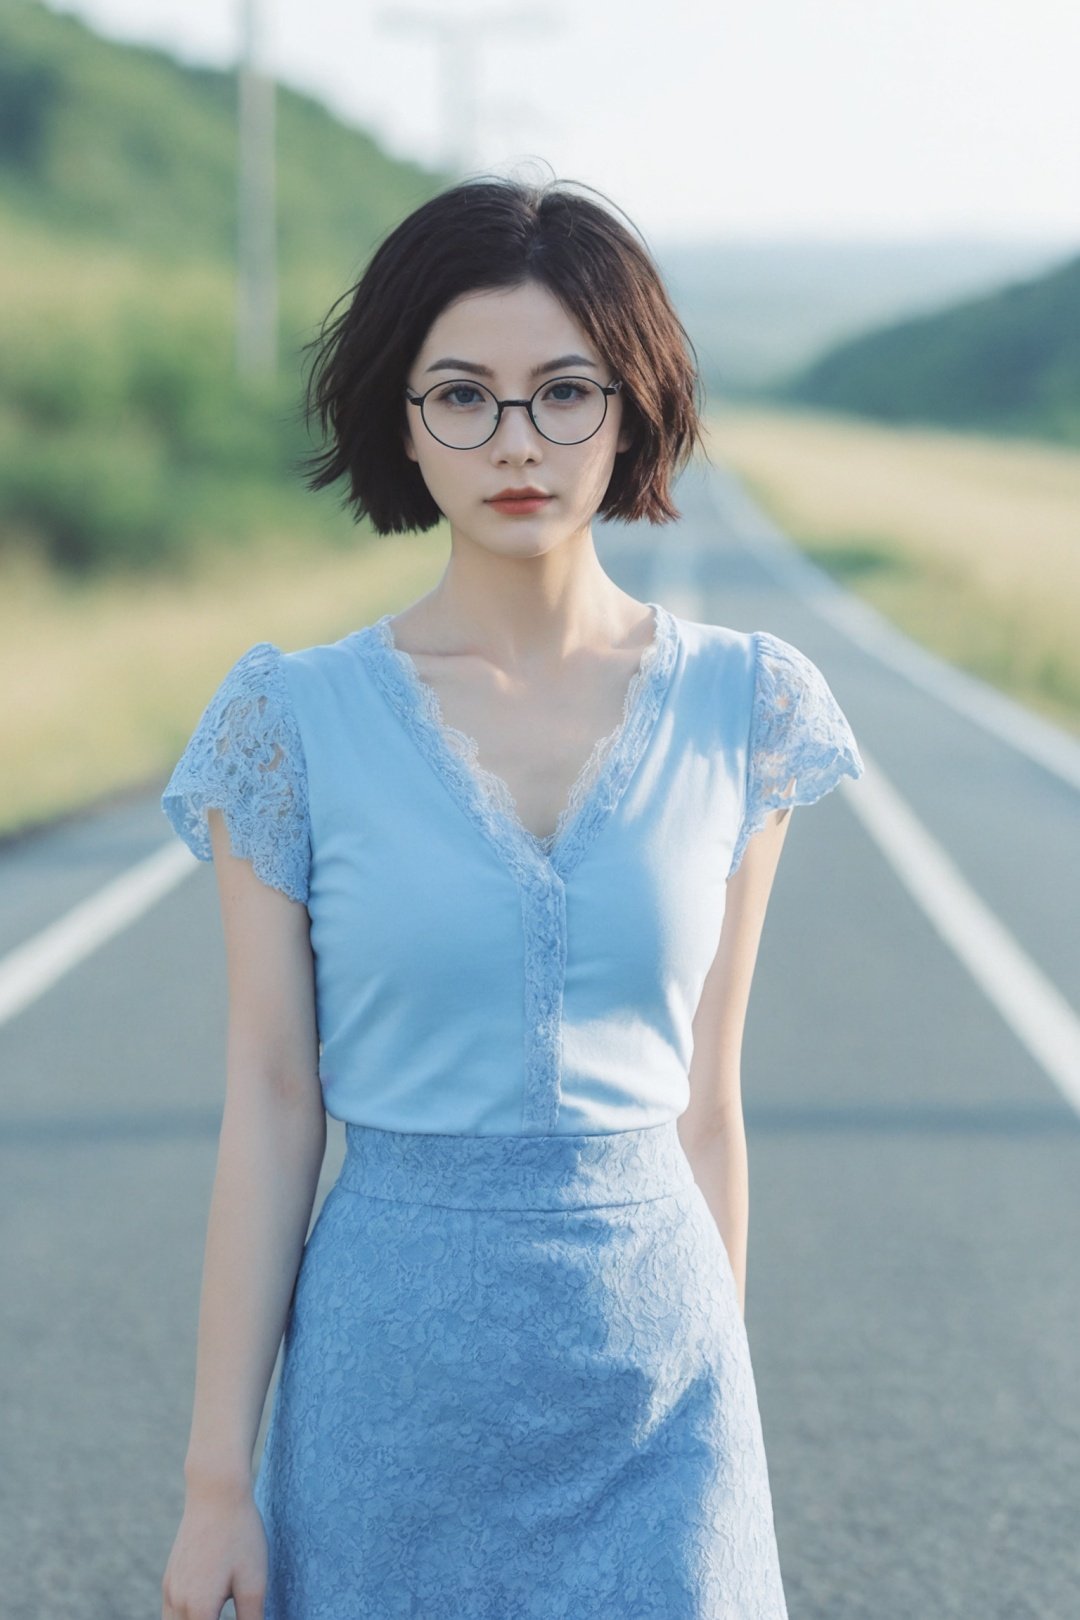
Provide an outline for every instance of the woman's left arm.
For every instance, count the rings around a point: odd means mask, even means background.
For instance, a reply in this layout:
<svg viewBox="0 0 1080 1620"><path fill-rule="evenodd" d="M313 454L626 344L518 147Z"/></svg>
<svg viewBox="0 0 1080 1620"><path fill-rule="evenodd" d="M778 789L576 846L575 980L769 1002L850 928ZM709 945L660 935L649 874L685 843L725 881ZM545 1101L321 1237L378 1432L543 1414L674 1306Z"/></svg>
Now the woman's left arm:
<svg viewBox="0 0 1080 1620"><path fill-rule="evenodd" d="M740 1308L745 1318L746 1260L749 1211L748 1163L742 1106L740 1064L747 1007L767 907L790 818L790 809L771 810L762 826L747 842L737 872L728 880L724 920L716 955L706 978L694 1020L694 1050L690 1071L690 1102L678 1121L679 1138L727 1249L736 1282Z"/></svg>

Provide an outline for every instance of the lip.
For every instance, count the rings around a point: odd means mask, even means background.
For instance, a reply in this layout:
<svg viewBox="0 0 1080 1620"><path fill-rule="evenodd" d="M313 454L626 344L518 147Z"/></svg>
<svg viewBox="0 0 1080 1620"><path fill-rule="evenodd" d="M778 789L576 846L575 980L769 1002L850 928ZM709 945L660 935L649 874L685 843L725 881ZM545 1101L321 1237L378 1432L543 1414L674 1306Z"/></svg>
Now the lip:
<svg viewBox="0 0 1080 1620"><path fill-rule="evenodd" d="M507 516L521 516L537 514L547 505L551 497L543 496L507 499L494 499L489 502L495 512Z"/></svg>
<svg viewBox="0 0 1080 1620"><path fill-rule="evenodd" d="M489 499L491 504L551 498L548 493L531 486L515 489L505 489Z"/></svg>

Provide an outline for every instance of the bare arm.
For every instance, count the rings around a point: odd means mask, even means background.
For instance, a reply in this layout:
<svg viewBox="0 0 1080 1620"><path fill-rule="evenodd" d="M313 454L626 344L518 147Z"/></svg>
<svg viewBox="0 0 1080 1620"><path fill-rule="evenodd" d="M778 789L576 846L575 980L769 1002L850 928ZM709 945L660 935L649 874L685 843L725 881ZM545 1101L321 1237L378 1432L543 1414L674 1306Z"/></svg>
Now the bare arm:
<svg viewBox="0 0 1080 1620"><path fill-rule="evenodd" d="M255 1439L304 1243L325 1148L326 1122L319 1084L312 962L306 907L262 883L248 862L232 855L219 811L208 812L227 956L229 1007L225 1102L208 1226L200 1307L193 1420L185 1468L187 1480L229 1477L248 1481Z"/></svg>
<svg viewBox="0 0 1080 1620"><path fill-rule="evenodd" d="M202 1601L215 1618L230 1588L238 1544L248 1553L252 1543L235 1534L239 1523L249 1537L253 1523L251 1456L306 1237L326 1143L326 1119L319 1082L313 963L306 907L260 881L248 861L232 855L221 813L211 809L208 818L221 906L227 960L229 1008L225 1101L208 1223L199 1315L193 1417L184 1468L187 1489L185 1514L163 1582L165 1613Z"/></svg>
<svg viewBox="0 0 1080 1620"><path fill-rule="evenodd" d="M790 819L790 810L777 808L768 815L764 826L747 841L739 867L728 883L725 914L716 955L707 975L694 1021L694 1052L690 1072L690 1103L678 1121L680 1139L727 1249L736 1281L740 1307L745 1317L746 1261L749 1211L748 1165L741 1092L741 1052L751 985L769 898Z"/></svg>

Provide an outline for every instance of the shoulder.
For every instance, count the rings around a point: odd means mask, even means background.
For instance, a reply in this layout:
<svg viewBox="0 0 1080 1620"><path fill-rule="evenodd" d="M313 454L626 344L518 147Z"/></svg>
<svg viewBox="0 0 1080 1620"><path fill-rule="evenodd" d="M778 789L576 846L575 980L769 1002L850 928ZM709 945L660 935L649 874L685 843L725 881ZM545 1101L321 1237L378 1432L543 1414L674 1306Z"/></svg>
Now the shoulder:
<svg viewBox="0 0 1080 1620"><path fill-rule="evenodd" d="M318 681L319 659L311 656L322 651L317 647L288 651L270 640L253 643L235 659L215 688L202 714L199 729L205 739L226 731L232 736L272 747L274 739L288 736L292 753L302 756L303 716L310 706L309 697Z"/></svg>
<svg viewBox="0 0 1080 1620"><path fill-rule="evenodd" d="M741 667L756 678L781 665L805 677L814 672L820 675L817 665L797 646L767 629L739 629L725 625L695 621L677 617L680 635L689 659L727 669Z"/></svg>
<svg viewBox="0 0 1080 1620"><path fill-rule="evenodd" d="M678 672L678 706L684 723L703 748L731 761L734 770L740 770L751 726L754 703L758 652L754 632L676 616L680 648Z"/></svg>
<svg viewBox="0 0 1080 1620"><path fill-rule="evenodd" d="M674 614L680 637L688 659L697 662L733 660L746 662L753 654L752 638L755 633L719 624L693 620Z"/></svg>
<svg viewBox="0 0 1080 1620"><path fill-rule="evenodd" d="M739 695L747 699L752 691L756 656L754 633L722 625L693 620L675 615L682 655L683 682L704 701L710 703L722 701L729 709Z"/></svg>
<svg viewBox="0 0 1080 1620"><path fill-rule="evenodd" d="M729 701L740 682L745 696L763 702L778 700L782 708L793 698L822 698L831 692L825 676L817 664L799 647L768 629L742 629L675 616L687 674L704 692L721 686Z"/></svg>
<svg viewBox="0 0 1080 1620"><path fill-rule="evenodd" d="M332 679L341 671L355 669L357 662L372 652L380 640L377 621L352 630L333 640L305 645L279 654L287 678L299 686L306 680Z"/></svg>
<svg viewBox="0 0 1080 1620"><path fill-rule="evenodd" d="M799 780L794 803L809 803L834 786L842 774L858 779L865 767L849 722L821 668L799 647L767 630L752 631L754 654L753 700L749 739L752 786L767 795L772 804L778 792L786 799L785 783L793 776Z"/></svg>
<svg viewBox="0 0 1080 1620"><path fill-rule="evenodd" d="M833 741L848 740L847 720L822 669L798 646L770 631L752 631L754 679L754 727L757 732L770 734L779 729L788 731L803 730L831 737Z"/></svg>
<svg viewBox="0 0 1080 1620"><path fill-rule="evenodd" d="M289 656L271 641L253 643L233 661L219 681L204 706L170 781L171 790L182 781L237 773L241 759L252 767L279 768L282 750L286 754L288 769L278 773L283 778L303 765L303 750L290 690Z"/></svg>
<svg viewBox="0 0 1080 1620"><path fill-rule="evenodd" d="M379 710L377 684L369 677L378 664L378 641L375 626L364 626L333 640L310 644L279 654L281 685L286 690L300 730L313 748L331 738L340 724L363 729Z"/></svg>
<svg viewBox="0 0 1080 1620"><path fill-rule="evenodd" d="M234 659L217 682L201 714L197 734L205 738L218 729L226 727L232 731L257 730L264 722L269 723L275 715L289 711L290 705L284 653L275 643L261 641L251 645Z"/></svg>
<svg viewBox="0 0 1080 1620"><path fill-rule="evenodd" d="M837 786L843 776L858 780L865 768L853 731L820 667L798 647L768 630L751 631L752 683L743 823L734 850L729 877L737 870L748 839L763 826L770 810L811 804Z"/></svg>
<svg viewBox="0 0 1080 1620"><path fill-rule="evenodd" d="M816 663L803 651L793 643L768 630L759 629L749 633L752 641L756 681L759 685L770 680L780 680L797 685L815 685L825 682L825 677Z"/></svg>
<svg viewBox="0 0 1080 1620"><path fill-rule="evenodd" d="M160 803L173 828L200 860L213 859L207 815L210 809L221 810L229 832L232 854L249 856L257 874L295 899L306 900L309 851L307 780L304 747L289 691L288 658L274 642L252 643L229 667L203 710L171 774Z"/></svg>
<svg viewBox="0 0 1080 1620"><path fill-rule="evenodd" d="M754 742L773 711L786 711L803 695L820 689L826 683L815 665L798 647L767 630L738 628L679 618L677 622L683 651L682 702L717 721L726 744L738 748Z"/></svg>

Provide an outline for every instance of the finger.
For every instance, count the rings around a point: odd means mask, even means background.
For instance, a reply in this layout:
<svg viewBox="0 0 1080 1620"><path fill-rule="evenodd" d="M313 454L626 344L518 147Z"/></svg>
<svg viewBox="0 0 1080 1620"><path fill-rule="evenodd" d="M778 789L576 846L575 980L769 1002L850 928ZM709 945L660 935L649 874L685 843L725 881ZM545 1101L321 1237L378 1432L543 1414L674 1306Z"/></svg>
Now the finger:
<svg viewBox="0 0 1080 1620"><path fill-rule="evenodd" d="M236 1620L264 1620L264 1589L259 1586L244 1590L234 1590L233 1595L236 1612Z"/></svg>

